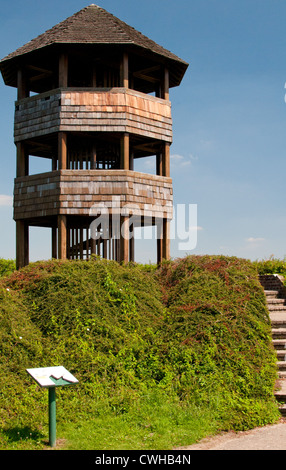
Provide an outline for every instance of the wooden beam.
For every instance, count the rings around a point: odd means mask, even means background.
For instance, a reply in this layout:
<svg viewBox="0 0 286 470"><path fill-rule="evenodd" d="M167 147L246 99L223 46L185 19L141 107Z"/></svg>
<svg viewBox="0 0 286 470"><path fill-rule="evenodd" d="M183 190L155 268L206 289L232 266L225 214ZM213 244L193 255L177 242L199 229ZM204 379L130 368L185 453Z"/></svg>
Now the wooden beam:
<svg viewBox="0 0 286 470"><path fill-rule="evenodd" d="M129 169L133 171L134 169L134 152L132 152L134 151L130 152L129 159Z"/></svg>
<svg viewBox="0 0 286 470"><path fill-rule="evenodd" d="M66 259L67 257L67 217L64 215L59 215L58 218L58 259Z"/></svg>
<svg viewBox="0 0 286 470"><path fill-rule="evenodd" d="M124 133L121 138L121 149L120 168L122 169L129 170L129 135L128 133Z"/></svg>
<svg viewBox="0 0 286 470"><path fill-rule="evenodd" d="M129 88L129 71L128 56L127 52L124 52L122 56L122 58L120 66L120 86L125 88Z"/></svg>
<svg viewBox="0 0 286 470"><path fill-rule="evenodd" d="M57 259L57 229L56 227L52 227L52 257L53 259Z"/></svg>
<svg viewBox="0 0 286 470"><path fill-rule="evenodd" d="M170 144L168 143L164 143L163 147L162 158L162 176L170 177Z"/></svg>
<svg viewBox="0 0 286 470"><path fill-rule="evenodd" d="M169 220L164 218L163 221L163 231L162 250L162 257L167 260L170 259L170 224Z"/></svg>
<svg viewBox="0 0 286 470"><path fill-rule="evenodd" d="M17 142L17 160L16 177L27 176L29 173L29 156L27 153L25 146L23 142L19 142L18 144Z"/></svg>
<svg viewBox="0 0 286 470"><path fill-rule="evenodd" d="M28 81L27 78L26 70L22 67L23 68L19 68L17 74L17 100L19 100L29 97Z"/></svg>
<svg viewBox="0 0 286 470"><path fill-rule="evenodd" d="M166 100L169 100L169 71L167 67L165 67L163 73L162 94L162 98Z"/></svg>
<svg viewBox="0 0 286 470"><path fill-rule="evenodd" d="M97 157L96 144L93 144L92 151L91 161L90 165L90 169L96 169L96 161Z"/></svg>
<svg viewBox="0 0 286 470"><path fill-rule="evenodd" d="M156 65L156 66L149 67L141 70L135 71L133 74L133 76L140 79L145 80L152 83L158 83L160 82L160 78L154 74L160 70L160 65Z"/></svg>
<svg viewBox="0 0 286 470"><path fill-rule="evenodd" d="M162 163L163 161L162 154L161 152L156 154L156 175L161 176L163 175L163 168Z"/></svg>
<svg viewBox="0 0 286 470"><path fill-rule="evenodd" d="M128 263L129 259L129 217L127 216L121 216L120 219L120 262L127 263Z"/></svg>
<svg viewBox="0 0 286 470"><path fill-rule="evenodd" d="M58 158L59 164L58 166L60 170L63 169L67 169L67 134L64 132L59 132L58 135Z"/></svg>
<svg viewBox="0 0 286 470"><path fill-rule="evenodd" d="M17 220L16 223L16 269L20 269L25 266L29 264L29 227L27 223L22 220Z"/></svg>
<svg viewBox="0 0 286 470"><path fill-rule="evenodd" d="M131 224L130 228L129 229L130 234L129 247L129 260L130 262L134 262L135 260L135 235L134 231L135 229L134 224Z"/></svg>
<svg viewBox="0 0 286 470"><path fill-rule="evenodd" d="M61 53L59 57L59 79L58 77L59 83L59 88L64 88L68 86L68 57L67 53Z"/></svg>
<svg viewBox="0 0 286 470"><path fill-rule="evenodd" d="M31 77L30 75L29 80L31 82L33 82L51 76L53 72L50 70L30 65L27 65L26 68L33 71L38 72L38 74Z"/></svg>
<svg viewBox="0 0 286 470"><path fill-rule="evenodd" d="M159 266L162 262L163 258L163 222L164 221L160 220L157 225L157 236L156 234L157 242L157 263Z"/></svg>

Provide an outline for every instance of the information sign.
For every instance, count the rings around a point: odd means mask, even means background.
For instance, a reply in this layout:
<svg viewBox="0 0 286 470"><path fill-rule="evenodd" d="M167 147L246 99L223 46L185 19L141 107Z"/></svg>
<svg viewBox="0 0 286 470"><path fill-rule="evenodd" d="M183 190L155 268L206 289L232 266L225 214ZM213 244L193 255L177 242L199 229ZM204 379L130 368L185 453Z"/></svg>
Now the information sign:
<svg viewBox="0 0 286 470"><path fill-rule="evenodd" d="M42 368L26 369L27 371L38 384L42 387L46 387L65 386L75 384L79 381L68 371L62 366L57 366L55 367L48 367Z"/></svg>

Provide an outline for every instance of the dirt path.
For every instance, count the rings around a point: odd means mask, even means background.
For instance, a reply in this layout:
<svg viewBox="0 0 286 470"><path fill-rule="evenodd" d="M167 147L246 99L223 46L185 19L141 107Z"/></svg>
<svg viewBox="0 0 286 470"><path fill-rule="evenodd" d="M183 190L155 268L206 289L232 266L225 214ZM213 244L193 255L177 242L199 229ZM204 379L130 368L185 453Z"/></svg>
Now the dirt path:
<svg viewBox="0 0 286 470"><path fill-rule="evenodd" d="M254 428L253 430L242 432L229 432L210 438L205 438L198 443L190 446L181 447L175 449L194 450L286 450L286 420L280 420L277 424Z"/></svg>

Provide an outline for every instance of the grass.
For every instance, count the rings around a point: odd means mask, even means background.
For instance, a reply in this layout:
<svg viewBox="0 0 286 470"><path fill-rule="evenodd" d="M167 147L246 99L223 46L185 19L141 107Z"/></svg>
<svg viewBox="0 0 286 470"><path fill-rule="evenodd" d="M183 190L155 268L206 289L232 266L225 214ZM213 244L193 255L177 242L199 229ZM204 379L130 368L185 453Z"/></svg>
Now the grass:
<svg viewBox="0 0 286 470"><path fill-rule="evenodd" d="M171 449L175 446L187 445L214 431L210 413L195 407L183 407L178 404L168 400L164 396L158 397L151 396L143 398L124 415L108 414L102 414L86 423L86 420L78 421L76 426L68 424L62 428L62 434L66 439L63 449L93 450L122 450Z"/></svg>
<svg viewBox="0 0 286 470"><path fill-rule="evenodd" d="M257 266L247 260L218 256L190 256L165 263L161 268L130 264L126 266L96 258L90 261L53 261L34 263L17 272L2 260L3 276L0 282L0 449L43 449L47 447L48 435L47 390L40 389L26 373L26 368L63 365L79 379L79 385L57 390L57 434L61 449L113 449L167 449L191 444L208 435L227 430L244 430L278 421L279 414L273 393L276 377L276 357L271 340L271 327L263 290L258 281Z"/></svg>

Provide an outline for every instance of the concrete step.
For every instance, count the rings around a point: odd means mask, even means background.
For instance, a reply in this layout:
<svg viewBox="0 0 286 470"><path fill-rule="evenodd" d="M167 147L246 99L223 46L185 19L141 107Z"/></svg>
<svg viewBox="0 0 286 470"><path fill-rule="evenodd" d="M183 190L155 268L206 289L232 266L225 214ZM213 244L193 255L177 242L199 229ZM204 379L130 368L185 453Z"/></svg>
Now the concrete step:
<svg viewBox="0 0 286 470"><path fill-rule="evenodd" d="M268 308L270 314L273 313L279 312L284 313L284 314L286 318L286 306L284 305L271 305L267 304L267 308Z"/></svg>
<svg viewBox="0 0 286 470"><path fill-rule="evenodd" d="M281 339L286 339L286 327L282 328L284 327L279 328L281 327L275 328L276 327L272 328L272 338L274 339L278 339L283 340Z"/></svg>
<svg viewBox="0 0 286 470"><path fill-rule="evenodd" d="M282 339L273 339L272 341L273 345L276 350L282 350L284 349L286 353L286 338Z"/></svg>
<svg viewBox="0 0 286 470"><path fill-rule="evenodd" d="M284 349L280 350L276 350L277 358L278 360L282 361L286 361L286 350Z"/></svg>
<svg viewBox="0 0 286 470"><path fill-rule="evenodd" d="M285 299L281 298L269 298L268 300L267 298L267 303L272 304L280 304L285 305Z"/></svg>
<svg viewBox="0 0 286 470"><path fill-rule="evenodd" d="M277 366L279 371L286 371L286 361L277 361Z"/></svg>
<svg viewBox="0 0 286 470"><path fill-rule="evenodd" d="M286 379L283 379L279 380L276 386L276 389L274 393L277 400L277 401L282 402L286 402Z"/></svg>
<svg viewBox="0 0 286 470"><path fill-rule="evenodd" d="M272 328L286 328L286 314L283 312L271 312L269 316L270 316L271 324Z"/></svg>
<svg viewBox="0 0 286 470"><path fill-rule="evenodd" d="M279 293L279 291L277 290L264 290L264 292L266 296L266 298L277 298L277 297Z"/></svg>
<svg viewBox="0 0 286 470"><path fill-rule="evenodd" d="M278 408L280 412L281 416L285 417L286 415L286 404L281 403Z"/></svg>

